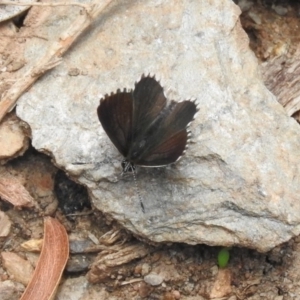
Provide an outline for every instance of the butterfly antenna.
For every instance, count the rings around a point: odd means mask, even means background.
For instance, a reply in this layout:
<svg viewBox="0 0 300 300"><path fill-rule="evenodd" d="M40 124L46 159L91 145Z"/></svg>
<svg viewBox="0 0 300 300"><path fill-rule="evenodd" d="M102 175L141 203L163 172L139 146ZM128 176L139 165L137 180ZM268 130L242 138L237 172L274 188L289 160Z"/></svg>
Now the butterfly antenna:
<svg viewBox="0 0 300 300"><path fill-rule="evenodd" d="M145 210L142 200L140 193L140 190L138 186L137 178L135 168L132 168L132 172L134 180L137 193L138 197L143 213L145 213Z"/></svg>

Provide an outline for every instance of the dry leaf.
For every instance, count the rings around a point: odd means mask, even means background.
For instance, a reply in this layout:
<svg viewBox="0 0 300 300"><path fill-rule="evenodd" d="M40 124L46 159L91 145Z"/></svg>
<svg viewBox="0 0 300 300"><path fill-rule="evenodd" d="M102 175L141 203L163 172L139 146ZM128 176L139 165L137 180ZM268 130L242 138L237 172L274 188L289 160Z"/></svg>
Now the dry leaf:
<svg viewBox="0 0 300 300"><path fill-rule="evenodd" d="M20 282L25 285L28 284L30 276L31 276L33 272L33 268L30 262L27 260L12 252L2 252L1 254L3 265L9 274L15 281Z"/></svg>
<svg viewBox="0 0 300 300"><path fill-rule="evenodd" d="M4 237L8 236L9 233L11 228L11 222L8 217L4 212L0 211L0 237Z"/></svg>
<svg viewBox="0 0 300 300"><path fill-rule="evenodd" d="M44 241L40 257L33 275L20 300L46 300L53 299L69 256L69 245L67 232L63 226L59 222L59 221L50 217L46 217L44 221Z"/></svg>
<svg viewBox="0 0 300 300"><path fill-rule="evenodd" d="M42 248L43 243L43 239L31 239L21 244L21 247L25 250L31 252L40 252Z"/></svg>
<svg viewBox="0 0 300 300"><path fill-rule="evenodd" d="M27 190L25 188L20 182L20 181L13 177L3 177L1 178L0 179L0 198L4 199L12 204L16 207L35 207L36 205L35 201L31 196Z"/></svg>

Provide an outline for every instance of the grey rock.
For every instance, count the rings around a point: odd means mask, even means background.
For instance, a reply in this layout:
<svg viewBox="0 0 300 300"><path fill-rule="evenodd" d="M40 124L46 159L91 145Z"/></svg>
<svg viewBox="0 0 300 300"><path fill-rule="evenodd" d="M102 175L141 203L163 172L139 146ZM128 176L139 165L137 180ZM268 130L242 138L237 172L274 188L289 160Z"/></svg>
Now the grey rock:
<svg viewBox="0 0 300 300"><path fill-rule="evenodd" d="M245 12L249 10L254 4L254 2L253 1L245 0L239 0L237 3L237 4L243 13L244 12Z"/></svg>
<svg viewBox="0 0 300 300"><path fill-rule="evenodd" d="M266 251L298 234L300 230L300 171L299 167L300 149L299 127L295 121L287 116L284 110L263 84L258 71L257 60L249 48L249 41L239 22L240 9L230 0L196 1L167 1L158 0L147 2L114 2L84 35L79 40L65 57L63 63L44 76L20 99L16 113L31 126L33 147L53 156L57 165L67 170L70 175L89 188L94 205L135 234L156 242L178 242L227 246L238 245ZM121 177L121 156L101 128L96 112L100 97L121 88L132 88L141 74L154 73L160 78L169 99L182 100L195 97L199 103L200 111L191 126L192 138L186 155L176 164L163 168L138 168L137 181L140 196L145 207L145 214L141 209L133 176ZM39 27L39 35L47 34L47 30L54 30L57 35L68 22L69 8L61 9L63 22L57 22L58 16L48 22L52 27ZM27 39L27 62L47 47L46 43L37 39ZM79 69L78 76L69 76L69 70Z"/></svg>
<svg viewBox="0 0 300 300"><path fill-rule="evenodd" d="M186 282L184 286L183 287L184 292L186 292L188 294L192 293L192 291L193 291L195 287L195 283L190 282Z"/></svg>
<svg viewBox="0 0 300 300"><path fill-rule="evenodd" d="M90 300L103 299L109 299L109 292L105 291L105 287L101 287L95 288L95 285L90 285L86 278L83 276L75 278L69 278L64 281L58 288L57 295L56 293L55 299L60 300L82 300L86 299Z"/></svg>
<svg viewBox="0 0 300 300"><path fill-rule="evenodd" d="M0 288L1 300L8 300L19 299L20 295L23 291L24 290L24 286L20 283L13 281L9 280L5 280L0 282Z"/></svg>
<svg viewBox="0 0 300 300"><path fill-rule="evenodd" d="M70 252L73 253L83 253L85 252L87 248L91 247L95 244L90 241L90 240L85 239L83 240L70 240L69 244L70 246Z"/></svg>
<svg viewBox="0 0 300 300"><path fill-rule="evenodd" d="M289 9L286 7L284 7L280 5L272 5L272 8L278 15L283 16L287 14Z"/></svg>
<svg viewBox="0 0 300 300"><path fill-rule="evenodd" d="M155 273L151 273L149 274L144 277L144 281L148 284L152 286L156 286L160 285L163 282L164 278L160 275Z"/></svg>
<svg viewBox="0 0 300 300"><path fill-rule="evenodd" d="M72 255L69 259L67 264L66 267L66 271L70 273L77 273L87 271L90 265L95 258L94 256L90 255Z"/></svg>
<svg viewBox="0 0 300 300"><path fill-rule="evenodd" d="M1 5L0 12L0 22L1 22L12 19L13 18L21 14L30 8L30 6L23 6L5 5ZM26 3L35 2L36 2L36 0L30 0Z"/></svg>

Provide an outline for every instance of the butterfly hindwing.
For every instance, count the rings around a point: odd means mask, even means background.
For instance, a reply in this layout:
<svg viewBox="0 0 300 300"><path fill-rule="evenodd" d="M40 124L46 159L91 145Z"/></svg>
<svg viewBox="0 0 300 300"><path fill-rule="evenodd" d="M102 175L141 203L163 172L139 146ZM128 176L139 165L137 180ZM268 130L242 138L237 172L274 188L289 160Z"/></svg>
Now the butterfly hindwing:
<svg viewBox="0 0 300 300"><path fill-rule="evenodd" d="M132 142L129 153L129 160L131 160L138 165L156 166L169 164L175 162L183 153L185 149L187 141L187 125L192 121L194 116L197 111L197 107L193 101L184 101L180 103L173 101L161 112L161 118L157 118L152 124L148 131L144 133L143 138ZM143 148L139 146L143 144ZM158 156L161 152L161 157Z"/></svg>
<svg viewBox="0 0 300 300"><path fill-rule="evenodd" d="M185 150L188 136L187 130L182 130L171 136L163 140L160 144L153 148L145 156L141 157L137 164L142 166L155 167L164 166L175 162L181 157Z"/></svg>

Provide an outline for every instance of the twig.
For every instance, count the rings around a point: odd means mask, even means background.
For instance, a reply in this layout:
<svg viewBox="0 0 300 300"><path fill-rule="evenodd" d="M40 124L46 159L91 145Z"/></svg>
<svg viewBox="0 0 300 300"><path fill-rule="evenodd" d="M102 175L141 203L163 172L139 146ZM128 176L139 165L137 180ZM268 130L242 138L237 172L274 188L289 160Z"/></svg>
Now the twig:
<svg viewBox="0 0 300 300"><path fill-rule="evenodd" d="M18 99L40 76L57 65L60 64L62 55L68 50L73 43L84 30L88 28L91 23L113 0L104 0L99 3L99 0L94 0L89 7L87 13L79 15L77 19L72 23L48 49L49 49L43 57L32 67L27 71L25 75L17 79L15 83L6 91L2 95L0 103L0 122L2 121L6 113L13 109Z"/></svg>
<svg viewBox="0 0 300 300"><path fill-rule="evenodd" d="M24 38L31 38L33 37L41 39L48 41L48 39L44 37L36 35L25 35L19 36L13 35L1 34L0 37L1 39L1 37L12 38L18 39L19 37L19 39Z"/></svg>
<svg viewBox="0 0 300 300"><path fill-rule="evenodd" d="M122 286L138 282L144 281L144 279L140 278L135 278L137 279L132 279L128 281L125 281L121 282L120 286L121 285Z"/></svg>

